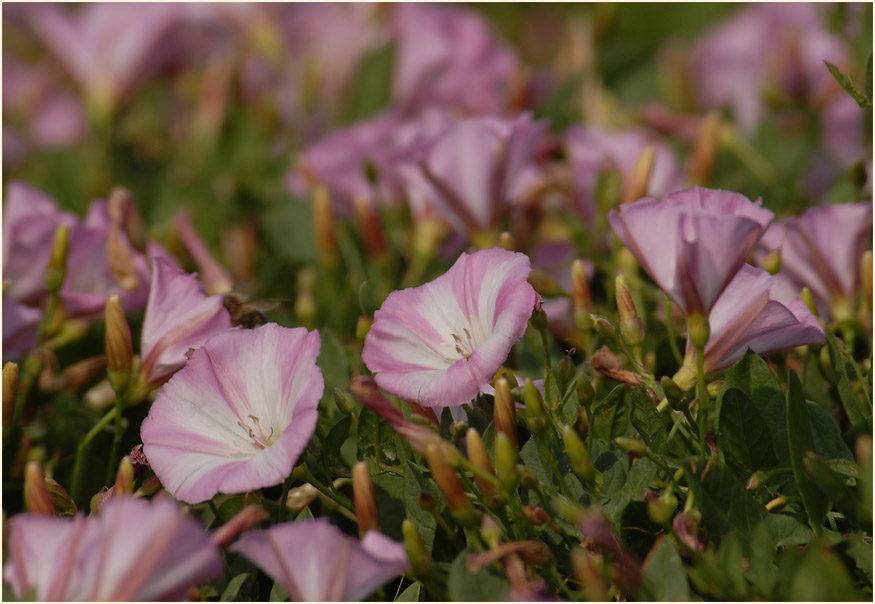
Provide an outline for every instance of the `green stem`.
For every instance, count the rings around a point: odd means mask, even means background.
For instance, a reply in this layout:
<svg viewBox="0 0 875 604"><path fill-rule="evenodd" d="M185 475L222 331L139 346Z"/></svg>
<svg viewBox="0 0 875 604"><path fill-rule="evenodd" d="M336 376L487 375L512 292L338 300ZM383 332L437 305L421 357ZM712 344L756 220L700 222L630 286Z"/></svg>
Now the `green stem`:
<svg viewBox="0 0 875 604"><path fill-rule="evenodd" d="M308 482L324 495L348 511L354 513L354 508L351 502L347 499L339 495L318 481L312 473L308 472L306 480Z"/></svg>
<svg viewBox="0 0 875 604"><path fill-rule="evenodd" d="M123 412L125 405L125 398L123 393L116 392L115 401L115 420L114 435L107 467L106 484L109 485L113 482L116 466L116 461L123 433Z"/></svg>
<svg viewBox="0 0 875 604"><path fill-rule="evenodd" d="M277 517L277 522L281 522L284 520L287 507L288 496L291 485L293 481L291 473L282 484L282 492Z"/></svg>
<svg viewBox="0 0 875 604"><path fill-rule="evenodd" d="M115 417L118 411L118 407L114 407L105 415L98 422L85 436L78 446L74 464L71 493L72 500L79 502L79 493L81 486L84 458L88 447L94 439Z"/></svg>
<svg viewBox="0 0 875 604"><path fill-rule="evenodd" d="M700 449L701 456L705 459L708 455L708 449L706 440L707 436L707 426L709 405L707 389L705 383L704 360L704 346L696 347L698 384L697 391L699 402L699 427Z"/></svg>
<svg viewBox="0 0 875 604"><path fill-rule="evenodd" d="M667 335L672 353L678 365L682 365L683 361L683 357L677 344L674 334L672 307L672 303L669 297L664 295L665 301L666 324Z"/></svg>

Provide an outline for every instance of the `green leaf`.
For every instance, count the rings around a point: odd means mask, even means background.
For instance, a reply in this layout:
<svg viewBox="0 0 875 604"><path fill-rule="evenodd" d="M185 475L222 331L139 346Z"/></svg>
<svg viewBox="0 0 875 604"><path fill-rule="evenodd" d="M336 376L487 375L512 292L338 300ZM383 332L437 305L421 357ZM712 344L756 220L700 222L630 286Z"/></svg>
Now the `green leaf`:
<svg viewBox="0 0 875 604"><path fill-rule="evenodd" d="M344 416L333 426L330 429L323 442L323 451L331 460L336 460L340 453L341 448L349 435L351 424L351 420L350 416Z"/></svg>
<svg viewBox="0 0 875 604"><path fill-rule="evenodd" d="M325 384L322 403L330 409L335 409L334 396L334 388L348 389L350 378L349 365L345 349L333 332L320 327L321 350L317 363L322 372Z"/></svg>
<svg viewBox="0 0 875 604"><path fill-rule="evenodd" d="M814 450L814 443L808 411L808 406L804 398L801 384L795 372L791 372L787 404L787 428L791 459L791 464L798 489L807 513L809 523L816 534L820 534L827 510L827 500L822 494L810 481L804 470L803 459L805 452Z"/></svg>
<svg viewBox="0 0 875 604"><path fill-rule="evenodd" d="M405 482L404 477L394 473L385 471L381 472L376 469L372 462L369 458L368 463L375 489L379 519L384 534L399 542L403 541L403 536L401 532L401 523L407 516L405 505L402 500Z"/></svg>
<svg viewBox="0 0 875 604"><path fill-rule="evenodd" d="M738 600L747 595L747 582L745 579L743 569L743 549L738 534L729 534L722 542L719 549L718 554L720 566L723 570L724 578L728 584L729 592L734 595L738 596Z"/></svg>
<svg viewBox="0 0 875 604"><path fill-rule="evenodd" d="M825 60L824 62L828 69L835 79L844 89L858 104L862 108L873 108L872 99L859 89L849 74L842 74L840 70L834 65Z"/></svg>
<svg viewBox="0 0 875 604"><path fill-rule="evenodd" d="M422 584L418 582L415 582L404 590L395 600L397 602L417 602L419 601Z"/></svg>
<svg viewBox="0 0 875 604"><path fill-rule="evenodd" d="M657 601L688 601L692 599L685 569L682 559L672 543L667 539L659 538L646 559L643 568L643 576L649 587L650 599Z"/></svg>
<svg viewBox="0 0 875 604"><path fill-rule="evenodd" d="M852 425L862 422L871 415L871 405L867 405L860 401L853 391L848 374L844 351L840 347L834 335L830 330L826 330L826 338L831 365L836 377L836 385L842 405Z"/></svg>
<svg viewBox="0 0 875 604"><path fill-rule="evenodd" d="M768 514L763 506L753 498L752 494L747 491L744 486L726 466L719 464L713 464L706 468L700 460L693 469L688 463L683 466L687 481L691 488L700 507L705 527L710 538L718 544L728 533L737 532L743 539L749 539L758 523L766 520Z"/></svg>
<svg viewBox="0 0 875 604"><path fill-rule="evenodd" d="M613 519L619 518L627 506L634 501L645 501L645 488L651 485L656 478L658 470L658 466L648 459L640 458L633 463L627 472L617 472L613 475L615 479L605 483L602 490L603 494L607 496L607 500L603 502L606 513ZM622 470L623 464L618 462L615 467Z"/></svg>
<svg viewBox="0 0 875 604"><path fill-rule="evenodd" d="M644 441L653 452L662 455L666 453L668 434L668 429L662 417L657 410L644 388L639 386L632 393L631 400L632 404L631 421L633 425L638 431Z"/></svg>
<svg viewBox="0 0 875 604"><path fill-rule="evenodd" d="M811 529L805 524L794 517L778 513L769 513L767 519L766 527L767 526L772 539L772 543L779 547L786 547L804 545L810 542L813 536Z"/></svg>
<svg viewBox="0 0 875 604"><path fill-rule="evenodd" d="M227 586L220 596L220 601L234 601L236 598L243 584L251 575L247 573L238 574L229 581Z"/></svg>
<svg viewBox="0 0 875 604"><path fill-rule="evenodd" d="M394 60L394 48L390 45L386 45L367 54L359 63L354 73L355 77L346 96L350 99L354 99L354 103L347 103L343 121L350 122L357 121L373 115L388 103L390 96L390 90Z"/></svg>
<svg viewBox="0 0 875 604"><path fill-rule="evenodd" d="M834 504L835 509L842 513L854 525L858 525L857 500L855 492L846 484L845 480L835 473L822 457L810 452L806 452L803 457L803 466L810 480L830 502Z"/></svg>
<svg viewBox="0 0 875 604"><path fill-rule="evenodd" d="M727 464L737 471L741 471L740 476L748 476L761 468L778 464L773 445L772 437L758 405L754 403L748 395L735 387L722 393L719 415L718 447L724 454Z"/></svg>
<svg viewBox="0 0 875 604"><path fill-rule="evenodd" d="M778 578L778 570L774 562L774 555L775 551L773 535L766 523L761 523L755 528L752 538L747 545L747 551L750 559L749 568L749 574L756 592L763 600L772 600L771 595ZM783 518L793 519L783 515Z"/></svg>
<svg viewBox="0 0 875 604"><path fill-rule="evenodd" d="M613 442L614 438L626 435L630 418L630 409L625 396L626 390L623 384L617 386L603 399L599 402L594 410L593 424L591 428L593 435L607 445Z"/></svg>
<svg viewBox="0 0 875 604"><path fill-rule="evenodd" d="M271 602L280 602L289 600L289 595L283 587L278 583L274 583L270 593L269 600Z"/></svg>
<svg viewBox="0 0 875 604"><path fill-rule="evenodd" d="M454 601L497 601L505 599L509 591L509 584L505 577L491 566L483 569L477 573L472 573L468 570L467 559L471 551L467 549L461 552L452 563L448 578L448 587L450 599Z"/></svg>
<svg viewBox="0 0 875 604"><path fill-rule="evenodd" d="M867 595L863 593L855 586L844 565L837 555L823 542L813 542L803 552L792 548L784 551L779 559L780 577L779 593L775 594L775 600L812 601L821 602L871 600L871 594Z"/></svg>
<svg viewBox="0 0 875 604"><path fill-rule="evenodd" d="M807 405L813 440L814 451L828 460L843 460L853 463L854 457L843 438L839 427L834 417L820 406L809 401Z"/></svg>
<svg viewBox="0 0 875 604"><path fill-rule="evenodd" d="M426 549L431 554L435 536L436 524L434 517L420 507L420 493L426 491L434 495L437 502L439 512L443 499L439 496L433 481L427 480L416 467L405 460L402 464L404 475L403 499L408 518L415 524Z"/></svg>

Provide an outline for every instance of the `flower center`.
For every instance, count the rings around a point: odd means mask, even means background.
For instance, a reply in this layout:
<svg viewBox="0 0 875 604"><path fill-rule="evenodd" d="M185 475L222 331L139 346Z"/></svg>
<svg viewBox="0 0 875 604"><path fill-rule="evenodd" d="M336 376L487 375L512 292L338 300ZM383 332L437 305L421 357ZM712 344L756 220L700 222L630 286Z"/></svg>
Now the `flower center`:
<svg viewBox="0 0 875 604"><path fill-rule="evenodd" d="M456 333L452 333L451 335L455 343L455 349L458 354L468 360L476 347L470 332L467 328L463 328L463 332L465 336L464 339Z"/></svg>
<svg viewBox="0 0 875 604"><path fill-rule="evenodd" d="M248 435L253 444L260 449L264 449L275 443L274 430L272 426L268 432L265 432L265 428L260 423L258 418L252 414L247 417L252 421L252 426L239 419L237 423Z"/></svg>

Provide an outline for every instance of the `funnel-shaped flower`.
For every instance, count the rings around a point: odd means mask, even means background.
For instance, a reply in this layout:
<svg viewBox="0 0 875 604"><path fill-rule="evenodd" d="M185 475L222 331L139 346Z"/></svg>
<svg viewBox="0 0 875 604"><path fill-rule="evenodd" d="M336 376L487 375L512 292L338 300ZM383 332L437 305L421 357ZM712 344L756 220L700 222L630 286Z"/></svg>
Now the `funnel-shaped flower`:
<svg viewBox="0 0 875 604"><path fill-rule="evenodd" d="M742 358L748 349L758 354L764 355L794 347L824 341L824 329L799 298L786 305L774 299L771 292L777 281L766 272L744 264L712 308L709 316L710 336L704 350L705 373L712 373L727 368ZM691 387L696 379L695 347L688 341L684 365L673 379L685 388Z"/></svg>
<svg viewBox="0 0 875 604"><path fill-rule="evenodd" d="M403 546L374 531L369 531L361 542L343 533L323 518L306 521L288 522L274 526L267 530L246 533L229 549L249 559L282 585L294 601L361 601L384 583L407 570L410 565Z"/></svg>
<svg viewBox="0 0 875 604"><path fill-rule="evenodd" d="M797 218L787 218L774 223L763 236L760 247L764 253L781 248L781 269L777 276L782 282L782 294L787 293L781 299L798 297L802 287L808 287L823 310L831 310L833 314L841 314L841 306L853 296L860 282L860 265L863 253L870 245L873 215L871 202L827 205L810 208Z"/></svg>
<svg viewBox="0 0 875 604"><path fill-rule="evenodd" d="M697 187L669 194L662 203L652 198L644 198L611 211L608 216L613 229L654 281L687 314L698 313L706 315L729 282L740 268L772 219L773 213L760 207L762 201L751 202L741 194Z"/></svg>
<svg viewBox="0 0 875 604"><path fill-rule="evenodd" d="M38 601L131 601L182 600L191 586L215 577L221 572L222 564L218 549L195 519L182 513L168 497L162 497L150 502L144 499L116 498L109 500L98 515L68 519L28 514L15 515L9 522L9 560L4 568L4 578L18 599L33 589Z"/></svg>
<svg viewBox="0 0 875 604"><path fill-rule="evenodd" d="M377 374L375 378L381 388L406 399L427 406L461 405L470 401L493 377L506 358L511 348L522 336L539 297L526 280L531 269L528 257L497 248L461 255L447 273L422 286L391 293L376 313L374 322L366 338L362 358L366 365Z"/></svg>
<svg viewBox="0 0 875 604"><path fill-rule="evenodd" d="M302 328L288 329L272 323L253 330L227 330L212 337L192 355L186 366L163 387L141 428L145 454L164 487L178 499L191 503L203 502L219 492L234 494L279 484L288 476L315 429L318 403L324 390L322 374L316 363L320 347L319 334Z"/></svg>
<svg viewBox="0 0 875 604"><path fill-rule="evenodd" d="M186 354L189 349L198 349L210 336L232 327L229 312L223 305L222 297L218 295L207 297L200 282L194 276L179 269L163 258L156 257L152 259L153 265L152 281L143 326L141 352L142 363L141 372L147 383L160 383L184 366L187 360Z"/></svg>

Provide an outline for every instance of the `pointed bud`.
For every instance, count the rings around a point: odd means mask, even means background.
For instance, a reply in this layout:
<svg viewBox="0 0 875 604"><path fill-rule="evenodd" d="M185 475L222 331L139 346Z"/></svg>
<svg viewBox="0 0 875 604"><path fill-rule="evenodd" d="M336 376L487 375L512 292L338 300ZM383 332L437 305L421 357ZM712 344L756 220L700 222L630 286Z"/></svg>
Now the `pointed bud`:
<svg viewBox="0 0 875 604"><path fill-rule="evenodd" d="M537 331L543 332L548 328L548 318L545 312L541 306L542 300L539 299L538 306L534 311L530 319L531 324Z"/></svg>
<svg viewBox="0 0 875 604"><path fill-rule="evenodd" d="M373 323L373 318L368 316L369 315L361 314L357 322L355 331L356 337L359 341L363 342L370 328Z"/></svg>
<svg viewBox="0 0 875 604"><path fill-rule="evenodd" d="M672 492L666 491L658 496L654 493L648 490L647 497L647 513L651 521L658 525L667 525L671 520L677 508L678 501Z"/></svg>
<svg viewBox="0 0 875 604"><path fill-rule="evenodd" d="M61 485L51 478L45 477L45 485L50 495L55 514L59 516L74 516L77 511L77 507L68 493Z"/></svg>
<svg viewBox="0 0 875 604"><path fill-rule="evenodd" d="M869 250L863 253L861 264L861 286L870 311L873 307L873 250Z"/></svg>
<svg viewBox="0 0 875 604"><path fill-rule="evenodd" d="M118 392L125 388L129 383L133 356L131 338L131 333L119 295L113 294L107 298L105 310L105 320L106 324L105 341L108 373L109 379L114 389Z"/></svg>
<svg viewBox="0 0 875 604"><path fill-rule="evenodd" d="M419 534L414 524L409 519L404 519L401 526L403 538L403 544L413 572L419 579L427 579L433 573L433 563L426 550Z"/></svg>
<svg viewBox="0 0 875 604"><path fill-rule="evenodd" d="M508 231L504 231L499 234L498 243L499 247L511 252L516 251L516 242L512 234Z"/></svg>
<svg viewBox="0 0 875 604"><path fill-rule="evenodd" d="M472 464L481 471L490 475L495 476L495 472L490 461L488 452L479 434L475 428L469 428L466 434L466 441L468 457ZM474 473L474 479L484 499L490 502L496 494L496 489L494 485L486 479Z"/></svg>
<svg viewBox="0 0 875 604"><path fill-rule="evenodd" d="M543 402L540 394L531 380L527 378L524 387L524 398L526 409L527 426L532 434L537 435L543 434L547 429L547 423L548 419L544 409Z"/></svg>
<svg viewBox="0 0 875 604"><path fill-rule="evenodd" d="M700 185L706 185L710 183L717 150L717 145L720 132L720 117L718 113L712 112L703 117L694 148L690 179L693 184Z"/></svg>
<svg viewBox="0 0 875 604"><path fill-rule="evenodd" d="M811 313L815 316L819 316L819 314L815 300L811 291L808 287L803 287L800 293L800 297L807 307Z"/></svg>
<svg viewBox="0 0 875 604"><path fill-rule="evenodd" d="M514 448L518 446L516 422L516 406L511 394L508 382L505 378L499 378L494 385L495 389L494 402L494 419L496 434L501 433L505 434Z"/></svg>
<svg viewBox="0 0 875 604"><path fill-rule="evenodd" d="M153 495L162 489L163 487L157 476L151 476L144 479L139 489L135 490L134 496L148 497Z"/></svg>
<svg viewBox="0 0 875 604"><path fill-rule="evenodd" d="M484 514L481 523L481 535L490 549L495 549L500 545L501 541L502 533L501 529L492 516L488 514Z"/></svg>
<svg viewBox="0 0 875 604"><path fill-rule="evenodd" d="M259 505L255 504L251 504L246 506L236 514L227 522L216 530L210 536L210 540L217 546L221 548L226 546L243 533L253 528L257 527L263 522L269 519L270 515Z"/></svg>
<svg viewBox="0 0 875 604"><path fill-rule="evenodd" d="M618 437L613 440L617 446L631 457L650 457L652 454L648 447L642 441L635 438L623 437Z"/></svg>
<svg viewBox="0 0 875 604"><path fill-rule="evenodd" d="M597 206L604 211L614 208L621 201L623 179L622 174L619 170L613 169L606 169L599 172L598 177L596 182L595 195Z"/></svg>
<svg viewBox="0 0 875 604"><path fill-rule="evenodd" d="M300 512L318 498L321 492L308 482L302 485L289 490L286 502L286 507L296 512Z"/></svg>
<svg viewBox="0 0 875 604"><path fill-rule="evenodd" d="M590 320L596 332L605 339L613 339L616 334L615 326L605 317L599 314L590 314Z"/></svg>
<svg viewBox="0 0 875 604"><path fill-rule="evenodd" d="M312 294L308 291L300 291L297 296L293 308L296 317L306 326L311 326L316 318L318 310Z"/></svg>
<svg viewBox="0 0 875 604"><path fill-rule="evenodd" d="M24 487L26 508L31 513L36 514L54 516L54 507L51 496L46 486L44 476L40 464L36 461L28 461L25 470L25 482Z"/></svg>
<svg viewBox="0 0 875 604"><path fill-rule="evenodd" d="M710 328L708 318L703 314L696 312L692 312L687 317L687 326L690 341L695 348L704 348L707 343L710 336Z"/></svg>
<svg viewBox="0 0 875 604"><path fill-rule="evenodd" d="M16 363L8 362L3 366L2 375L2 426L4 431L9 428L13 419L19 383L19 367Z"/></svg>
<svg viewBox="0 0 875 604"><path fill-rule="evenodd" d="M663 376L660 380L664 393L670 407L676 411L682 411L688 407L691 401L677 383L668 376Z"/></svg>
<svg viewBox="0 0 875 604"><path fill-rule="evenodd" d="M359 226L359 230L363 238L365 247L369 254L374 257L382 257L386 255L389 249L380 219L373 205L365 198L357 195L353 200L354 209Z"/></svg>
<svg viewBox="0 0 875 604"><path fill-rule="evenodd" d="M580 547L575 547L571 553L572 568L581 586L584 600L592 602L608 601L608 587L605 580L604 571L604 558L602 554L590 552Z"/></svg>
<svg viewBox="0 0 875 604"><path fill-rule="evenodd" d="M774 498L765 505L765 510L770 511L787 503L788 500L785 496L781 495Z"/></svg>
<svg viewBox="0 0 875 604"><path fill-rule="evenodd" d="M113 492L113 496L127 495L133 493L134 473L134 468L130 457L126 456L121 461L116 475L116 479L112 488Z"/></svg>
<svg viewBox="0 0 875 604"><path fill-rule="evenodd" d="M337 408L343 413L347 415L353 415L355 411L356 406L354 401L350 395L344 391L338 388L334 388L333 395Z"/></svg>
<svg viewBox="0 0 875 604"><path fill-rule="evenodd" d="M315 189L313 195L313 206L314 226L318 252L320 258L324 264L330 267L335 267L339 262L339 253L335 230L335 222L328 190L320 186Z"/></svg>
<svg viewBox="0 0 875 604"><path fill-rule="evenodd" d="M509 492L515 488L518 479L516 466L518 458L518 450L517 445L512 442L506 433L502 432L496 432L495 438L496 464L496 472L499 480Z"/></svg>
<svg viewBox="0 0 875 604"><path fill-rule="evenodd" d="M533 471L529 468L521 464L516 464L516 472L518 476L520 485L525 488L531 490L538 488L539 484L538 480Z"/></svg>
<svg viewBox="0 0 875 604"><path fill-rule="evenodd" d="M643 324L638 314L637 309L630 291L623 275L618 275L615 280L616 288L616 299L620 321L620 332L622 337L626 344L634 348L640 347L643 342L644 336L644 331Z"/></svg>
<svg viewBox="0 0 875 604"><path fill-rule="evenodd" d="M477 519L476 513L471 502L468 498L463 486L452 466L448 463L440 446L436 444L430 444L426 449L425 456L433 479L444 496L453 515L460 524L471 526Z"/></svg>
<svg viewBox="0 0 875 604"><path fill-rule="evenodd" d="M361 538L370 530L380 531L380 527L375 490L373 485L368 467L366 462L360 461L355 464L352 469L352 477L355 513Z"/></svg>
<svg viewBox="0 0 875 604"><path fill-rule="evenodd" d="M769 274L774 275L780 271L782 260L782 252L780 247L768 253L763 259L761 263L761 268L769 273Z"/></svg>
<svg viewBox="0 0 875 604"><path fill-rule="evenodd" d="M706 387L707 392L712 401L713 400L716 399L724 383L724 380L715 380L708 383Z"/></svg>
<svg viewBox="0 0 875 604"><path fill-rule="evenodd" d="M572 302L575 309L580 309L588 313L592 306L591 296L590 291L587 274L583 262L579 259L575 259L572 264L571 270L572 284Z"/></svg>
<svg viewBox="0 0 875 604"><path fill-rule="evenodd" d="M627 182L621 203L631 203L647 195L655 160L656 150L653 145L647 145L639 156L633 171L628 182Z"/></svg>
<svg viewBox="0 0 875 604"><path fill-rule="evenodd" d="M117 186L110 193L107 203L107 210L111 221L121 227L133 247L138 250L146 251L147 236L145 225L129 190L123 187Z"/></svg>
<svg viewBox="0 0 875 604"><path fill-rule="evenodd" d="M577 379L575 387L578 400L582 408L588 409L596 396L589 377L585 374L581 374Z"/></svg>
<svg viewBox="0 0 875 604"><path fill-rule="evenodd" d="M57 292L61 289L66 278L66 266L69 247L69 226L62 224L58 228L55 234L52 250L45 274L45 282L47 287L50 292Z"/></svg>
<svg viewBox="0 0 875 604"><path fill-rule="evenodd" d="M556 373L560 394L564 395L573 379L576 373L576 366L568 353L560 362L557 368Z"/></svg>
<svg viewBox="0 0 875 604"><path fill-rule="evenodd" d="M748 480L745 486L746 489L750 491L755 491L766 484L770 478L769 473L761 469L753 473Z"/></svg>
<svg viewBox="0 0 875 604"><path fill-rule="evenodd" d="M107 238L106 256L110 271L113 277L122 289L127 292L136 290L140 285L140 277L134 263L134 256L126 241L120 226L115 224L111 224L108 231Z"/></svg>
<svg viewBox="0 0 875 604"><path fill-rule="evenodd" d="M595 475L595 470L593 462L582 440L571 426L563 426L563 439L565 446L565 451L571 462L573 471L586 485L592 485Z"/></svg>
<svg viewBox="0 0 875 604"><path fill-rule="evenodd" d="M450 427L451 441L455 446L459 441L465 434L469 427L468 423L464 420L459 420L453 421Z"/></svg>

